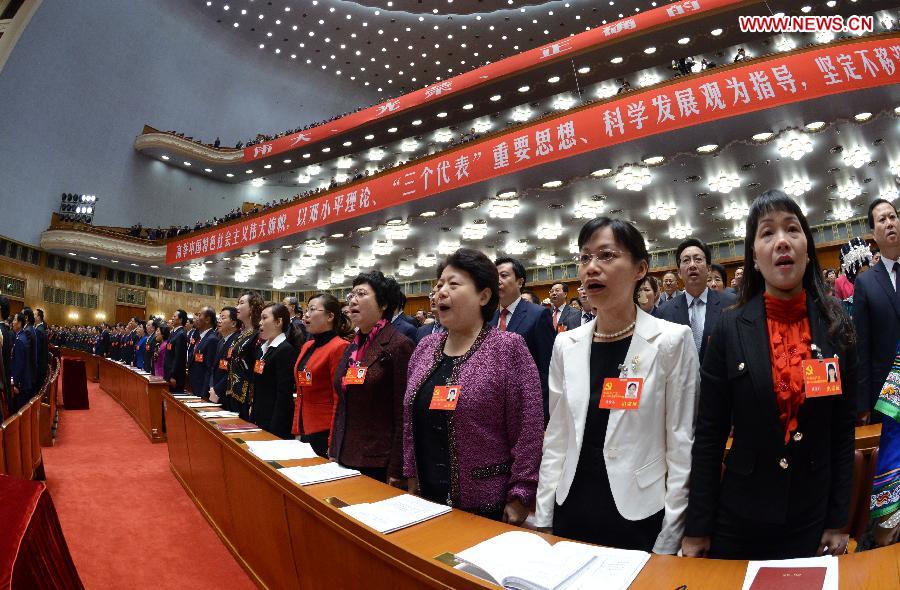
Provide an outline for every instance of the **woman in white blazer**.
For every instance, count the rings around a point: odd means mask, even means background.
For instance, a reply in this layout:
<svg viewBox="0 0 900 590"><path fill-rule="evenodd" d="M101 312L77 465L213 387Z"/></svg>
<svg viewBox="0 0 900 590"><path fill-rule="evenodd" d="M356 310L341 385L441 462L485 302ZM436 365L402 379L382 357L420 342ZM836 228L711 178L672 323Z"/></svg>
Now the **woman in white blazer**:
<svg viewBox="0 0 900 590"><path fill-rule="evenodd" d="M584 225L579 236L578 273L590 304L598 313L593 321L556 336L549 372L550 419L545 435L537 495L536 525L560 536L608 546L673 554L680 548L684 525L700 364L690 328L654 318L634 304L634 292L648 271L649 258L642 235L628 222L600 216ZM640 385L639 398L634 399L634 382Z"/></svg>

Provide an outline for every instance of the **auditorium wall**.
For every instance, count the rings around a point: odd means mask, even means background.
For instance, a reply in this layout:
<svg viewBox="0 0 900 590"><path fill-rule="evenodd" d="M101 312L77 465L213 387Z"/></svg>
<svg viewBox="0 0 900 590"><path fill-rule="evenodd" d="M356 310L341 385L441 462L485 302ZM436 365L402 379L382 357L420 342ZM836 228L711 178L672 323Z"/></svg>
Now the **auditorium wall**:
<svg viewBox="0 0 900 590"><path fill-rule="evenodd" d="M217 183L135 153L133 142L145 123L161 129L175 129L211 142L218 136L226 146L264 132L275 132L333 116L376 101L376 97L335 75L260 50L248 40L198 11L207 10L204 3L175 0L92 0L88 2L42 2L0 72L0 95L2 99L0 168L0 234L36 246L63 192L97 194L96 225L128 226L140 220L145 226L190 223L222 214L246 201L260 202L293 194L293 189Z"/></svg>

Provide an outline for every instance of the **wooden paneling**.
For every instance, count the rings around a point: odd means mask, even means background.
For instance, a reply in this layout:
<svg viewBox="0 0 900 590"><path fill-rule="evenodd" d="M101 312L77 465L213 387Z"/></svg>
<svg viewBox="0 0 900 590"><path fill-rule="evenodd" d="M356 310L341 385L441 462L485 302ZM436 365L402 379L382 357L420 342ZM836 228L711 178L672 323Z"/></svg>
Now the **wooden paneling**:
<svg viewBox="0 0 900 590"><path fill-rule="evenodd" d="M165 442L166 436L162 429L162 392L168 390L168 386L162 378L141 375L121 364L104 359L99 359L100 387L123 406L131 415L152 442Z"/></svg>
<svg viewBox="0 0 900 590"><path fill-rule="evenodd" d="M139 319L146 319L146 310L141 307L131 306L116 304L115 309L115 322L128 324L132 317L136 317Z"/></svg>

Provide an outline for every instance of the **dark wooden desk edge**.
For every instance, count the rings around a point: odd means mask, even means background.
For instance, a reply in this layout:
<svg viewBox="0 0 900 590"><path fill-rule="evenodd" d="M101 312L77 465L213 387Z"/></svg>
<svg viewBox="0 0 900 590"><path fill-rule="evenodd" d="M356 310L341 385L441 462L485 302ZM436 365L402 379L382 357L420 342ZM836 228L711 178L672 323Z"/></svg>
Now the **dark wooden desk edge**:
<svg viewBox="0 0 900 590"><path fill-rule="evenodd" d="M99 378L99 370L98 372L98 382L100 387L106 394L117 402L122 408L126 410L131 417L152 443L166 443L166 433L162 431L161 424L155 435L151 428L145 428L140 419L128 405L121 399L109 391L105 388L102 379ZM99 357L94 357L98 359L98 364L102 362L108 366L115 366L117 370L123 371L130 373L139 378L143 378L146 383L148 395L152 395L151 385L156 385L143 376L113 361ZM159 401L161 414L162 397ZM152 401L147 401L153 406ZM165 420L162 416L160 420Z"/></svg>

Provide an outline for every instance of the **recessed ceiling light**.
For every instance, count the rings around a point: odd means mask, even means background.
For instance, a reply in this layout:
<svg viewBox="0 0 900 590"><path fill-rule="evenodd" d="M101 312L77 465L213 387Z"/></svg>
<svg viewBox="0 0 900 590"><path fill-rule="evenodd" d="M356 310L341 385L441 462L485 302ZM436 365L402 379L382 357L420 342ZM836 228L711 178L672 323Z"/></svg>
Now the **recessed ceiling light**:
<svg viewBox="0 0 900 590"><path fill-rule="evenodd" d="M623 58L619 56L618 56L611 59L610 62L614 64L619 64L623 62Z"/></svg>
<svg viewBox="0 0 900 590"><path fill-rule="evenodd" d="M292 249L293 246L291 245L284 245L280 248L288 250L291 249Z"/></svg>
<svg viewBox="0 0 900 590"><path fill-rule="evenodd" d="M169 156L166 155L162 155L161 158L163 160L168 161L170 159Z"/></svg>
<svg viewBox="0 0 900 590"><path fill-rule="evenodd" d="M611 174L612 170L608 168L602 168L604 169L599 169L592 172L591 171L591 176L598 177L605 177Z"/></svg>
<svg viewBox="0 0 900 590"><path fill-rule="evenodd" d="M690 42L690 38L688 37L683 37L678 40L678 44L683 45L685 45L689 43Z"/></svg>
<svg viewBox="0 0 900 590"><path fill-rule="evenodd" d="M335 239L344 237L345 234L341 233L335 233L330 235L330 237Z"/></svg>
<svg viewBox="0 0 900 590"><path fill-rule="evenodd" d="M547 79L548 83L553 84L558 83L560 80L560 76L553 76Z"/></svg>
<svg viewBox="0 0 900 590"><path fill-rule="evenodd" d="M244 172L247 174L252 174L253 172L253 170L251 169L249 169Z"/></svg>
<svg viewBox="0 0 900 590"><path fill-rule="evenodd" d="M560 180L553 180L551 181L547 181L541 185L545 188L555 188L560 186L564 183Z"/></svg>
<svg viewBox="0 0 900 590"><path fill-rule="evenodd" d="M654 165L662 163L666 159L662 156L652 156L643 159L643 162L648 165Z"/></svg>
<svg viewBox="0 0 900 590"><path fill-rule="evenodd" d="M350 147L352 144L352 142L350 141L345 141L342 145L345 147Z"/></svg>
<svg viewBox="0 0 900 590"><path fill-rule="evenodd" d="M650 47L645 48L644 53L649 55L654 53L656 52L656 48L652 46Z"/></svg>
<svg viewBox="0 0 900 590"><path fill-rule="evenodd" d="M328 153L332 150L331 149L330 147L326 147L321 150L324 153Z"/></svg>
<svg viewBox="0 0 900 590"><path fill-rule="evenodd" d="M305 159L307 159L311 157L311 154L309 153L305 153L301 156Z"/></svg>
<svg viewBox="0 0 900 590"><path fill-rule="evenodd" d="M209 173L213 172L211 168L206 168L205 167L204 172Z"/></svg>
<svg viewBox="0 0 900 590"><path fill-rule="evenodd" d="M806 125L805 128L810 131L817 131L825 127L826 123L822 121L815 121L817 122L812 122Z"/></svg>
<svg viewBox="0 0 900 590"><path fill-rule="evenodd" d="M113 263L117 263L120 261L118 260L111 259L111 262Z"/></svg>
<svg viewBox="0 0 900 590"><path fill-rule="evenodd" d="M74 252L68 252L68 255L72 256L76 256L76 253Z"/></svg>
<svg viewBox="0 0 900 590"><path fill-rule="evenodd" d="M150 265L150 268L154 269L158 269L159 268L158 265Z"/></svg>
<svg viewBox="0 0 900 590"><path fill-rule="evenodd" d="M234 177L234 174L232 173L226 173L226 177L230 178Z"/></svg>
<svg viewBox="0 0 900 590"><path fill-rule="evenodd" d="M372 227L370 226L365 226L358 228L357 232L368 232L372 230Z"/></svg>
<svg viewBox="0 0 900 590"><path fill-rule="evenodd" d="M135 263L130 263L130 266L135 267L139 266Z"/></svg>
<svg viewBox="0 0 900 590"><path fill-rule="evenodd" d="M269 169L271 168L271 164L267 164L262 167L265 169Z"/></svg>
<svg viewBox="0 0 900 590"><path fill-rule="evenodd" d="M710 153L716 150L719 146L716 144L707 144L697 147L696 151L703 154Z"/></svg>
<svg viewBox="0 0 900 590"><path fill-rule="evenodd" d="M498 193L497 196L498 199L507 199L514 198L517 194L518 193L514 190L506 190Z"/></svg>
<svg viewBox="0 0 900 590"><path fill-rule="evenodd" d="M854 114L854 119L857 121L862 122L867 120L871 118L872 117L872 113L868 112L862 112L855 115Z"/></svg>
<svg viewBox="0 0 900 590"><path fill-rule="evenodd" d="M468 103L462 107L465 110L470 110L475 107L474 106L472 103Z"/></svg>
<svg viewBox="0 0 900 590"><path fill-rule="evenodd" d="M763 132L752 135L752 139L758 142L762 142L766 141L770 139L775 135L771 132Z"/></svg>
<svg viewBox="0 0 900 590"><path fill-rule="evenodd" d="M284 159L283 162L285 164L289 164L293 161L290 159Z"/></svg>
<svg viewBox="0 0 900 590"><path fill-rule="evenodd" d="M437 213L434 211L425 211L420 214L421 217L426 217L426 218L430 217L434 217Z"/></svg>
<svg viewBox="0 0 900 590"><path fill-rule="evenodd" d="M436 114L437 119L438 118L443 118L447 117L448 113L443 111Z"/></svg>
<svg viewBox="0 0 900 590"><path fill-rule="evenodd" d="M184 166L189 167L192 165L191 162L185 161L183 163Z"/></svg>
<svg viewBox="0 0 900 590"><path fill-rule="evenodd" d="M422 120L421 119L417 119L413 121L412 120L412 125L417 126L418 126L422 124Z"/></svg>
<svg viewBox="0 0 900 590"><path fill-rule="evenodd" d="M94 256L90 256L88 257L92 260L97 260L98 258Z"/></svg>
<svg viewBox="0 0 900 590"><path fill-rule="evenodd" d="M397 127L392 127L387 130L390 133L396 133L398 129Z"/></svg>
<svg viewBox="0 0 900 590"><path fill-rule="evenodd" d="M518 90L520 93L524 93L529 91L531 86L525 85L522 86L518 88Z"/></svg>
<svg viewBox="0 0 900 590"><path fill-rule="evenodd" d="M711 35L716 36L718 36L722 34L723 30L724 29L718 28L711 30Z"/></svg>
<svg viewBox="0 0 900 590"><path fill-rule="evenodd" d="M463 209L467 209L472 207L475 206L475 203L470 201L466 201L468 202L463 202L457 205L458 208Z"/></svg>
<svg viewBox="0 0 900 590"><path fill-rule="evenodd" d="M375 138L374 134L369 134L365 136L366 141L367 140L371 140Z"/></svg>
<svg viewBox="0 0 900 590"><path fill-rule="evenodd" d="M500 100L501 100L502 96L498 94L499 95L494 95L490 97L490 99L492 102L496 102Z"/></svg>
<svg viewBox="0 0 900 590"><path fill-rule="evenodd" d="M587 66L583 66L576 71L581 74L586 74L590 72L591 68Z"/></svg>

